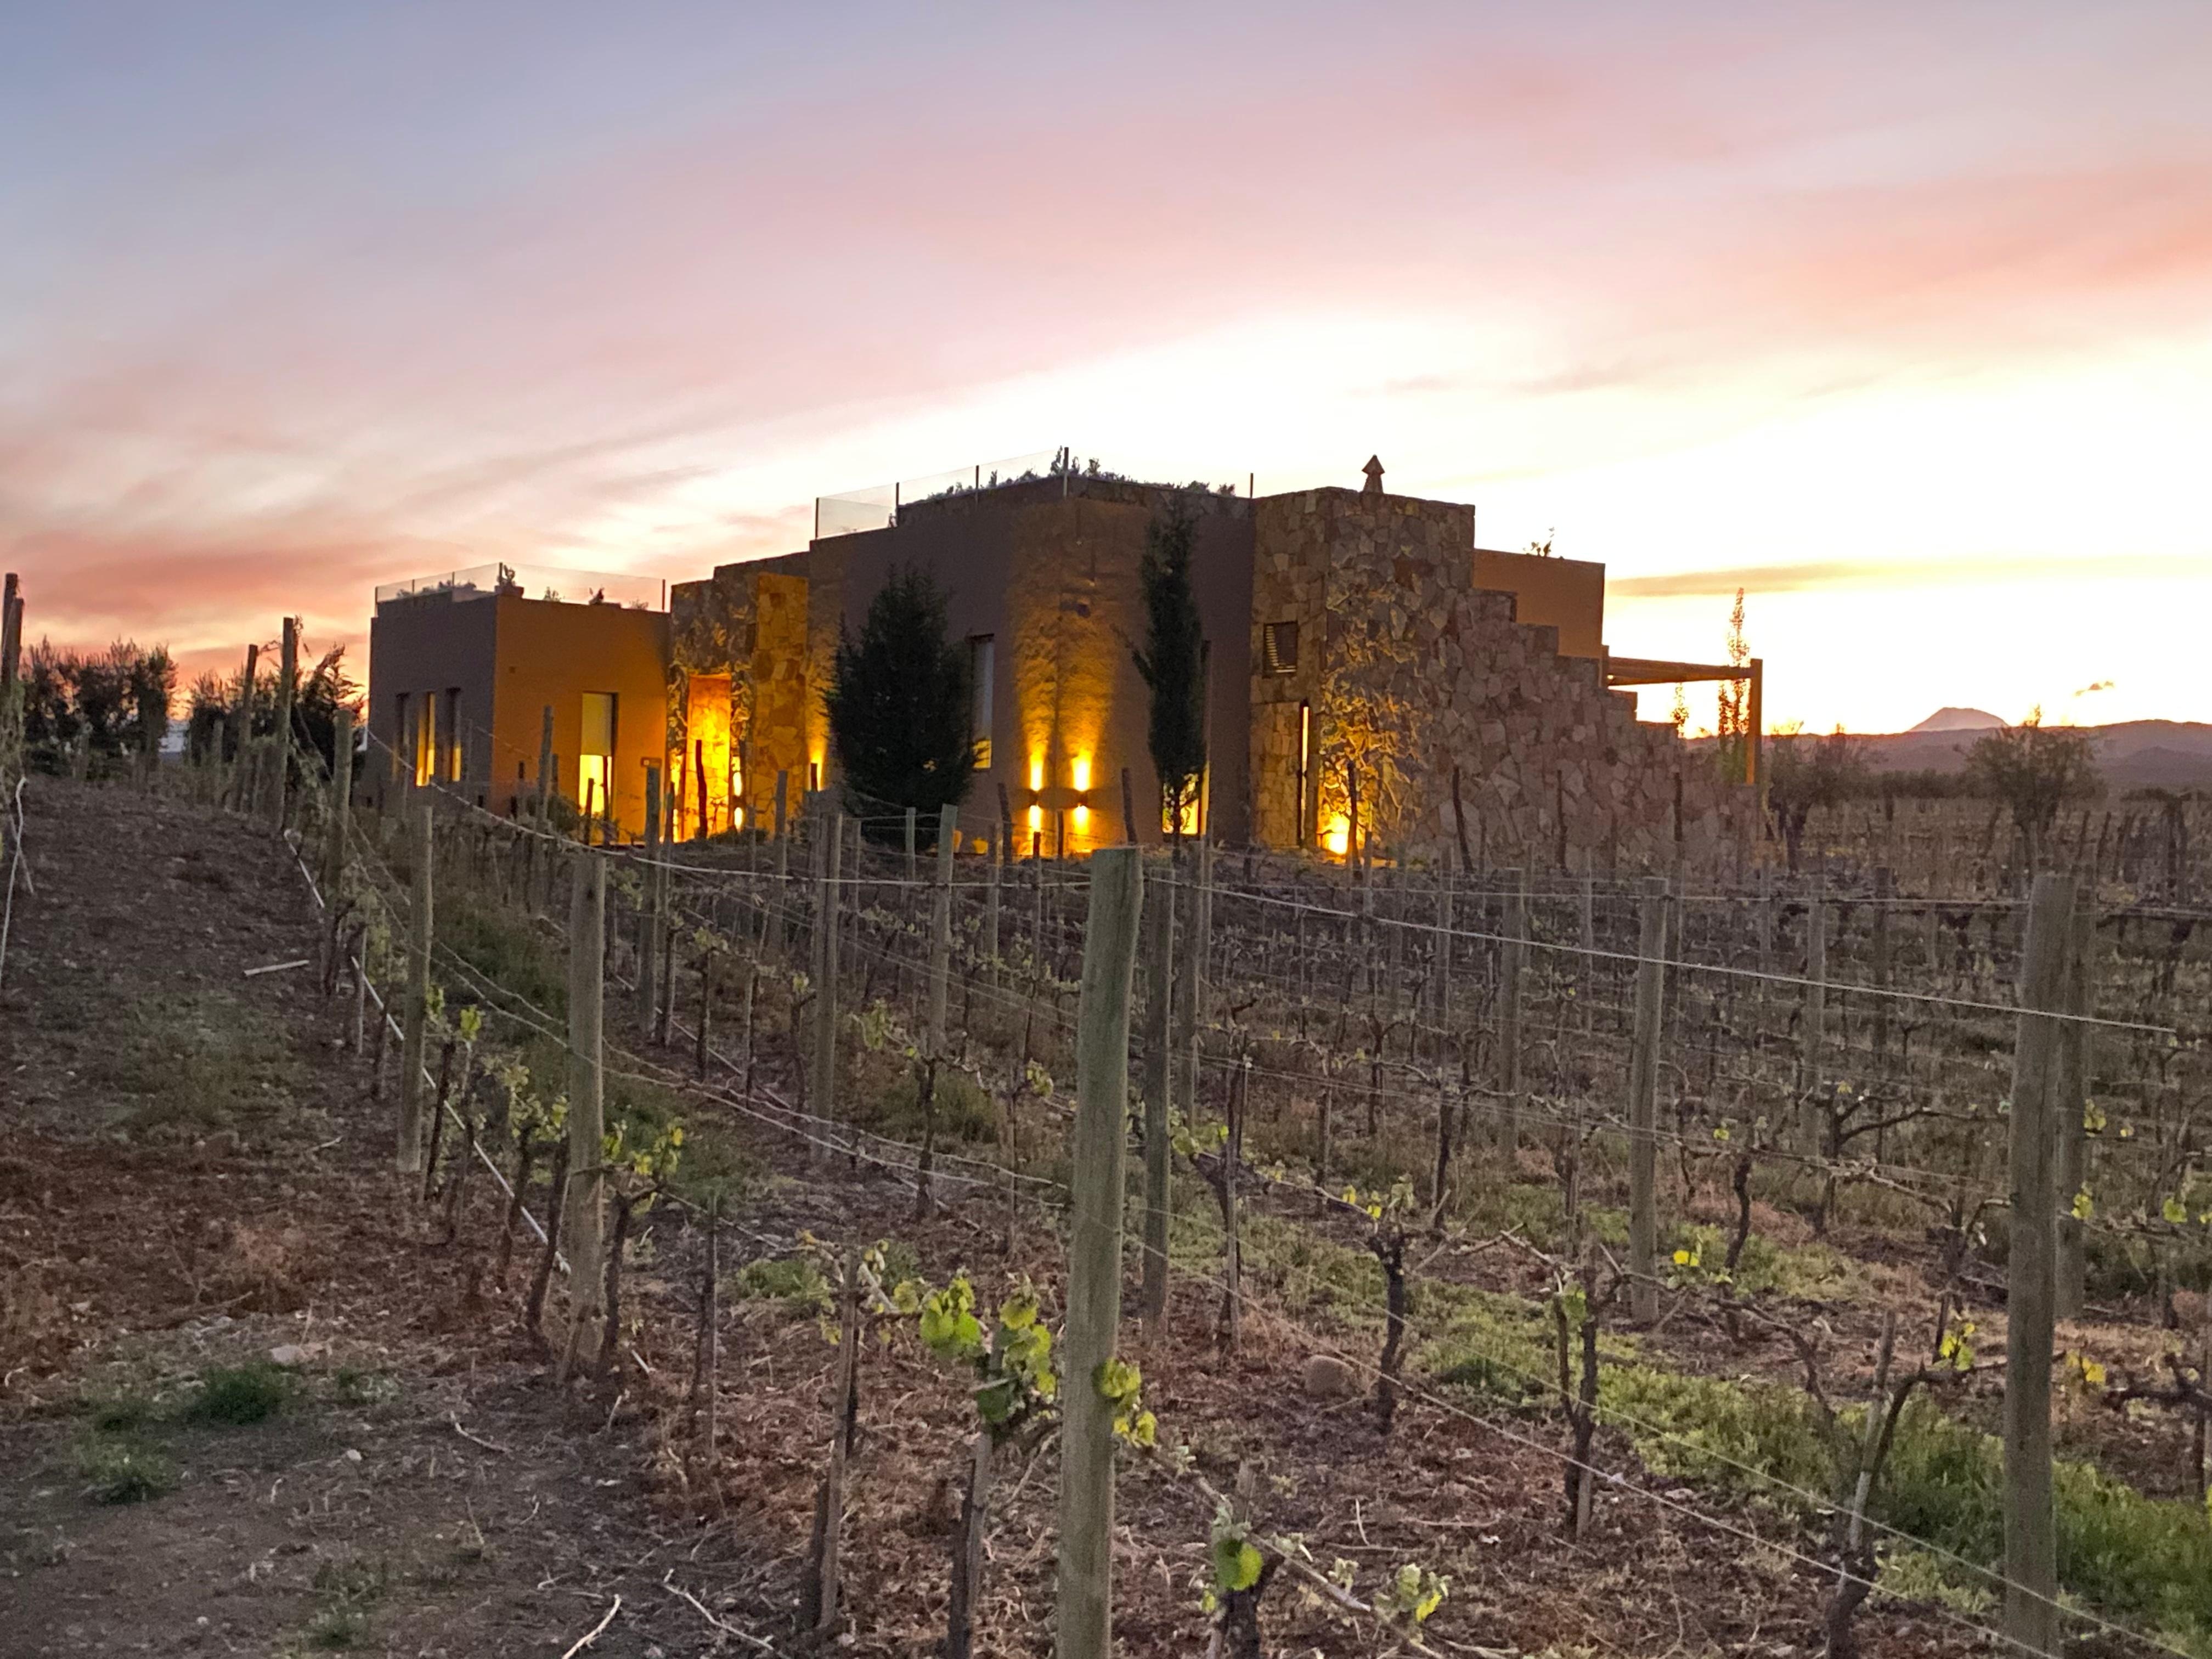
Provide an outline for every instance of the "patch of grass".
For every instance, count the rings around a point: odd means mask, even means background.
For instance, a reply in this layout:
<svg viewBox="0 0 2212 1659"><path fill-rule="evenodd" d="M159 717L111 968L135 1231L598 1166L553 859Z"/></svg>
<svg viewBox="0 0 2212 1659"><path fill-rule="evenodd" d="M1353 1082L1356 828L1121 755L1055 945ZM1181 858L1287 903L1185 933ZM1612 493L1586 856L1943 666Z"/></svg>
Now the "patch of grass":
<svg viewBox="0 0 2212 1659"><path fill-rule="evenodd" d="M325 1650L342 1650L357 1646L368 1632L371 1607L384 1594L389 1581L388 1569L381 1560L327 1560L318 1569L313 1585L322 1603L307 1626L307 1638L313 1647Z"/></svg>
<svg viewBox="0 0 2212 1659"><path fill-rule="evenodd" d="M748 1300L772 1300L782 1304L787 1311L809 1315L827 1314L834 1304L830 1286L818 1265L807 1257L797 1256L778 1259L763 1259L746 1264L735 1277L738 1296Z"/></svg>
<svg viewBox="0 0 2212 1659"><path fill-rule="evenodd" d="M267 1362L257 1361L241 1366L213 1369L204 1375L199 1389L188 1407L187 1415L198 1421L241 1427L263 1421L280 1412L292 1395L295 1382L289 1372Z"/></svg>
<svg viewBox="0 0 2212 1659"><path fill-rule="evenodd" d="M549 1016L556 1025L566 1019L567 992L565 967L560 951L534 928L524 910L499 902L465 883L449 883L440 898L436 918L439 943L449 947L479 974L508 991L526 998Z"/></svg>
<svg viewBox="0 0 2212 1659"><path fill-rule="evenodd" d="M1000 1114L996 1102L968 1074L940 1067L933 1093L939 1143L986 1143L996 1141ZM863 1125L893 1138L919 1142L924 1132L923 1116L919 1103L919 1081L910 1066L906 1066L875 1097L872 1109L863 1115Z"/></svg>
<svg viewBox="0 0 2212 1659"><path fill-rule="evenodd" d="M291 1103L305 1076L281 1021L222 992L203 991L147 996L122 1010L114 1042L104 1045L88 1077L92 1083L135 1103L123 1114L125 1125L137 1133L170 1126L189 1132L203 1132L267 1118Z"/></svg>
<svg viewBox="0 0 2212 1659"><path fill-rule="evenodd" d="M359 1407L380 1404L396 1398L401 1391L397 1379L384 1372L348 1365L337 1368L330 1382L333 1397L343 1404Z"/></svg>
<svg viewBox="0 0 2212 1659"><path fill-rule="evenodd" d="M165 1454L134 1437L99 1435L80 1443L76 1455L77 1471L88 1481L88 1493L96 1503L123 1505L148 1500L174 1490L179 1479L175 1465Z"/></svg>
<svg viewBox="0 0 2212 1659"><path fill-rule="evenodd" d="M142 1429L155 1418L156 1408L152 1398L131 1390L91 1400L86 1402L87 1415L92 1429L98 1433L125 1433Z"/></svg>
<svg viewBox="0 0 2212 1659"><path fill-rule="evenodd" d="M1863 1271L1849 1256L1823 1243L1786 1248L1754 1231L1747 1237L1735 1274L1735 1285L1747 1295L1773 1293L1810 1300L1847 1300L1862 1294L1866 1285ZM1724 1261L1733 1228L1694 1224L1681 1229L1674 1243L1696 1249L1706 1271L1717 1272Z"/></svg>

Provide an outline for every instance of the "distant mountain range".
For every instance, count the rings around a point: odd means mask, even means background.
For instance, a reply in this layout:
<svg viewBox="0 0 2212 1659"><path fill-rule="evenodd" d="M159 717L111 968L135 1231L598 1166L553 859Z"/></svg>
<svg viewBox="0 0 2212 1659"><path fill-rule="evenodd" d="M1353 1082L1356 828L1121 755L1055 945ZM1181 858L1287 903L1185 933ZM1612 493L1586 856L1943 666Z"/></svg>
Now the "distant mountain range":
<svg viewBox="0 0 2212 1659"><path fill-rule="evenodd" d="M2098 763L2109 787L2116 789L2212 787L2212 724L2166 720L2137 720L2086 728L2094 737ZM1944 708L1907 732L1858 736L1869 764L1876 771L1929 770L1949 773L1963 769L1966 754L1980 733L2006 723L1978 709Z"/></svg>

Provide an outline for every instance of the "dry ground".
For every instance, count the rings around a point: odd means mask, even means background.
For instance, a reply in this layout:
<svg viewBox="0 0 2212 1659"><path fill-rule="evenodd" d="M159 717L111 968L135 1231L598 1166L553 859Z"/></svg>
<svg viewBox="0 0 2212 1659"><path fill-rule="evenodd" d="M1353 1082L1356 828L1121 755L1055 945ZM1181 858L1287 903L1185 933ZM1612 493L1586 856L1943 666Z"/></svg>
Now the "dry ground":
<svg viewBox="0 0 2212 1659"><path fill-rule="evenodd" d="M325 1005L310 968L246 977L246 969L314 954L315 927L301 878L266 834L173 800L39 781L29 792L32 896L20 892L0 1014L0 1645L7 1655L312 1652L339 1644L386 1656L561 1654L623 1597L594 1656L795 1650L788 1623L827 1428L831 1350L811 1310L769 1299L728 1306L718 1481L688 1489L674 1425L689 1355L696 1226L672 1208L657 1212L634 1286L644 1323L619 1387L556 1392L514 1318L513 1285L471 1293L496 1215L483 1206L456 1249L398 1223L386 1174L392 1105L369 1100L343 1009ZM1410 1403L1386 1443L1361 1406L1306 1401L1293 1386L1311 1339L1255 1314L1234 1361L1210 1352L1212 1296L1187 1285L1160 1348L1142 1352L1148 1402L1218 1486L1242 1487L1279 1529L1305 1533L1320 1563L1348 1555L1369 1575L1418 1559L1454 1579L1431 1638L1446 1652L1674 1656L1806 1653L1823 1585L1780 1551L1722 1537L1635 1492L1690 1499L1632 1474L1580 1547L1560 1538L1557 1424L1516 1419L1510 1439L1457 1415ZM851 1654L933 1653L945 1605L951 1492L975 1419L958 1385L900 1336L868 1346L848 1543ZM933 1280L966 1265L987 1297L1025 1267L1052 1304L1060 1252L1042 1215L1021 1221L1008 1254L996 1201L981 1196L915 1223L907 1193L864 1170L809 1170L728 1113L698 1104L696 1130L743 1140L757 1172L724 1255L731 1268L808 1232L841 1243L898 1238ZM1199 1652L1206 1637L1195 1598L1210 1516L1164 1470L1137 1466L1121 1481L1117 1632L1128 1655ZM1048 1653L1054 1471L1049 1446L1007 1468L989 1544L981 1651ZM287 1346L301 1350L283 1407L263 1423L221 1427L190 1415L202 1377ZM1962 1631L1927 1611L1887 1607L1863 1617L1872 1659L1968 1651ZM1345 1625L1285 1592L1264 1613L1271 1653L1367 1651ZM166 1489L137 1503L97 1501L116 1444L167 1462ZM1778 1518L1698 1497L1697 1507L1777 1540L1791 1535ZM751 1639L716 1631L676 1586Z"/></svg>

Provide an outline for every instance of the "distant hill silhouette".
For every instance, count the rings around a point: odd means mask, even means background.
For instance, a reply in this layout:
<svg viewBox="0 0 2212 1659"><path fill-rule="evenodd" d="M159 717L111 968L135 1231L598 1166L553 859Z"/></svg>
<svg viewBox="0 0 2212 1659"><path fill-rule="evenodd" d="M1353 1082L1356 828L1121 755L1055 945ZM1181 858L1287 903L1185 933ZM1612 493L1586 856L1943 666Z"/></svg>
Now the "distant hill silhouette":
<svg viewBox="0 0 2212 1659"><path fill-rule="evenodd" d="M2004 726L2007 723L1996 716L1981 709L1946 706L1908 730L1910 733L1978 731Z"/></svg>
<svg viewBox="0 0 2212 1659"><path fill-rule="evenodd" d="M2112 789L2212 787L2212 724L2166 720L2137 720L2086 728L2094 738L2097 764ZM1966 754L1984 727L1962 726L1938 726L1934 723L1953 714L1978 715L1979 711L1945 709L1910 732L1858 736L1869 766L1877 772L1917 770L1954 772L1963 769ZM2003 725L1991 717L1989 727Z"/></svg>

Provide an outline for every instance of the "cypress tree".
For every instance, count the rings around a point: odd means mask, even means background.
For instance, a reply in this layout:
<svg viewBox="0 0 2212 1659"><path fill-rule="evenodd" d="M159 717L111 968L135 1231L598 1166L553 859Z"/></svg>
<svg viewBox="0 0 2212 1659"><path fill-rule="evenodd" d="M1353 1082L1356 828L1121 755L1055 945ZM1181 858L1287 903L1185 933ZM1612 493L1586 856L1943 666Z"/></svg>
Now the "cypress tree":
<svg viewBox="0 0 2212 1659"><path fill-rule="evenodd" d="M1139 574L1146 632L1141 647L1133 652L1133 661L1150 691L1148 749L1160 781L1163 812L1178 843L1186 811L1196 799L1206 758L1203 627L1190 575L1195 525L1188 505L1178 500L1164 517L1149 524Z"/></svg>
<svg viewBox="0 0 2212 1659"><path fill-rule="evenodd" d="M841 626L832 683L824 697L832 747L842 772L847 809L864 821L883 818L886 808L915 808L925 833L933 836L940 808L962 801L969 787L975 761L970 722L969 670L964 652L947 639L946 599L926 569L895 566L871 604L856 638Z"/></svg>

